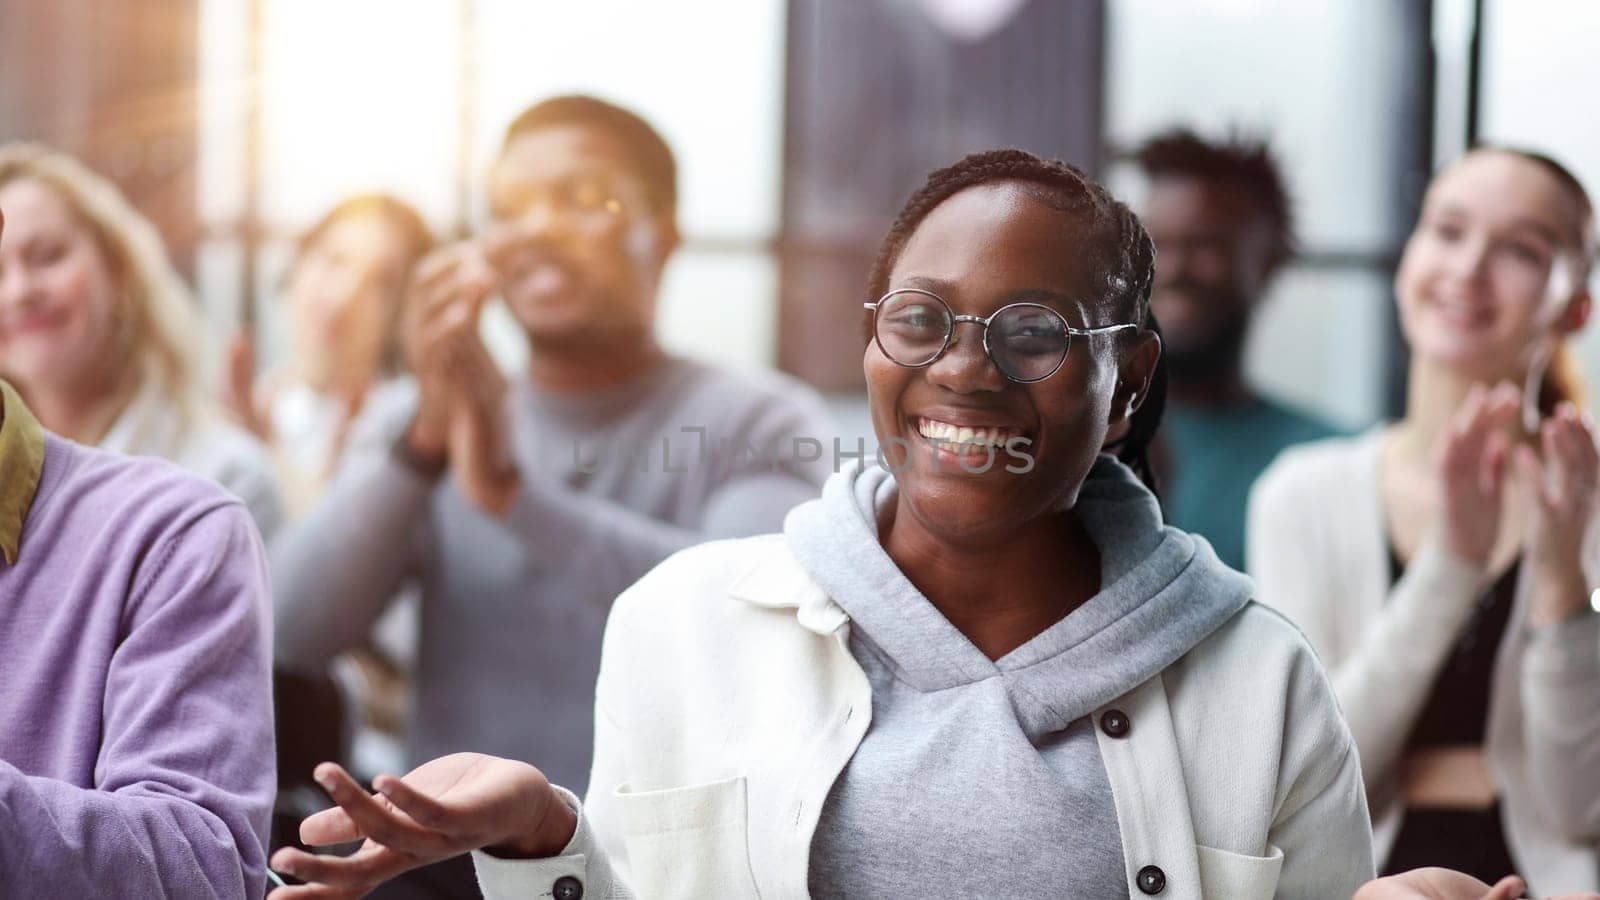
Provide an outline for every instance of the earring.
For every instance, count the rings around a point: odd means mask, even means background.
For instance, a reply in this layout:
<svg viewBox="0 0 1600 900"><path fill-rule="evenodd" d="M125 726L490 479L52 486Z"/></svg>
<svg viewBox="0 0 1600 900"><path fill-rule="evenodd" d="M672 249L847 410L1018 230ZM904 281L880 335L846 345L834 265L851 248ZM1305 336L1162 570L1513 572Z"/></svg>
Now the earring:
<svg viewBox="0 0 1600 900"><path fill-rule="evenodd" d="M1526 379L1523 386L1521 416L1524 433L1529 436L1538 434L1541 421L1541 412L1539 408L1539 401L1542 386L1555 352L1556 344L1553 339L1541 343L1536 351Z"/></svg>

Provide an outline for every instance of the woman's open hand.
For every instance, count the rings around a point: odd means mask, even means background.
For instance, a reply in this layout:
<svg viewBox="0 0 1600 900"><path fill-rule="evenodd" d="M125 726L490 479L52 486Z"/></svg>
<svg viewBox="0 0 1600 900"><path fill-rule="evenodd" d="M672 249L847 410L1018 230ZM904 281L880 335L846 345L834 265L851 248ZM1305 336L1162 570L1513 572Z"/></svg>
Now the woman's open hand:
<svg viewBox="0 0 1600 900"><path fill-rule="evenodd" d="M1562 403L1540 428L1538 454L1529 446L1518 447L1514 458L1519 476L1526 484L1532 499L1524 552L1535 584L1529 613L1535 626L1561 620L1584 605L1589 598L1581 557L1589 525L1595 515L1600 463L1592 424L1569 403Z"/></svg>
<svg viewBox="0 0 1600 900"><path fill-rule="evenodd" d="M539 770L527 764L480 754L460 753L429 761L401 779L382 774L373 780L377 793L368 794L341 766L326 762L316 768L315 779L339 806L309 816L301 825L301 839L312 847L365 839L360 849L348 856L316 855L293 848L281 848L271 859L272 867L308 883L274 890L268 900L337 900L358 897L403 872L482 848L503 856L530 858L557 855L569 842L576 826L576 814L556 793Z"/></svg>
<svg viewBox="0 0 1600 900"><path fill-rule="evenodd" d="M1446 429L1438 454L1443 539L1452 552L1464 559L1486 565L1501 533L1504 489L1511 441L1509 430L1520 410L1520 394L1513 385L1503 384L1489 391L1475 386Z"/></svg>

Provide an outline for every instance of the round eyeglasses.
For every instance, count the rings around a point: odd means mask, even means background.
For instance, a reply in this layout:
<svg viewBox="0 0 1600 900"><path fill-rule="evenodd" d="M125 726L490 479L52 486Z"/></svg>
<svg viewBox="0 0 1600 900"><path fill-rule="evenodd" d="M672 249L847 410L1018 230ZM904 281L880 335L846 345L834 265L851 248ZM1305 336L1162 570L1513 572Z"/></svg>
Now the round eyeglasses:
<svg viewBox="0 0 1600 900"><path fill-rule="evenodd" d="M892 362L907 368L927 367L937 360L954 344L955 325L966 321L981 326L984 351L1002 374L1015 383L1034 383L1050 377L1064 364L1073 337L1138 328L1132 323L1081 329L1072 326L1057 310L1041 304L1026 302L1008 304L987 317L953 314L945 300L926 290L909 288L891 291L876 302L862 305L873 312L873 337L879 348Z"/></svg>

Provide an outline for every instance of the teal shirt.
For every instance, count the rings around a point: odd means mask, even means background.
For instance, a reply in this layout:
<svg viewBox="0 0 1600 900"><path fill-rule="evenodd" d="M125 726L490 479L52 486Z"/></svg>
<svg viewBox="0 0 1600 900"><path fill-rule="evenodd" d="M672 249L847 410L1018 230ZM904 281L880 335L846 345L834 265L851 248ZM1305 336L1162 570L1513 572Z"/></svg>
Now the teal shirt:
<svg viewBox="0 0 1600 900"><path fill-rule="evenodd" d="M1170 467L1162 487L1162 498L1171 524L1206 537L1224 563L1242 571L1245 566L1245 521L1249 488L1264 469L1288 446L1341 434L1339 428L1259 396L1253 396L1246 407L1217 411L1173 405L1166 409L1161 428Z"/></svg>

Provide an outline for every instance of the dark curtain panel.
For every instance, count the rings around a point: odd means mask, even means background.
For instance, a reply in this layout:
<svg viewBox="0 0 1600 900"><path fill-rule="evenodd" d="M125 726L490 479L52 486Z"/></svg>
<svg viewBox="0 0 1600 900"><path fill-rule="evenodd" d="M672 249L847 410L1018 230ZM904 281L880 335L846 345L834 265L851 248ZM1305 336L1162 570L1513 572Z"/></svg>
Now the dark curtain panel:
<svg viewBox="0 0 1600 900"><path fill-rule="evenodd" d="M22 139L46 143L75 156L118 183L133 203L158 225L179 268L189 273L198 236L196 203L198 0L140 0L136 3L107 0L0 0L0 142Z"/></svg>
<svg viewBox="0 0 1600 900"><path fill-rule="evenodd" d="M828 390L861 385L863 285L877 245L901 204L927 173L972 151L1011 145L1069 161L1094 172L1099 166L1101 128L1103 3L1099 0L1028 0L1001 28L978 40L957 39L935 24L919 0L790 0L789 11L783 209L780 242L779 365Z"/></svg>
<svg viewBox="0 0 1600 900"><path fill-rule="evenodd" d="M1392 18L1407 48L1408 78L1397 87L1395 102L1389 113L1399 136L1393 168L1395 182L1390 257L1385 267L1391 282L1407 239L1420 213L1422 201L1432 174L1435 140L1434 129L1437 55L1433 43L1432 4L1418 1L1395 5ZM1391 301L1386 326L1387 351L1383 416L1396 419L1404 414L1409 355L1398 317L1398 305ZM1473 68L1479 67L1477 32L1474 28ZM1476 22L1481 22L1481 3L1475 7Z"/></svg>

